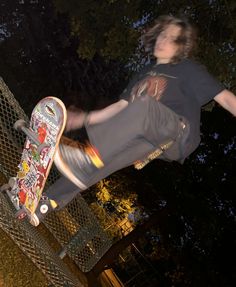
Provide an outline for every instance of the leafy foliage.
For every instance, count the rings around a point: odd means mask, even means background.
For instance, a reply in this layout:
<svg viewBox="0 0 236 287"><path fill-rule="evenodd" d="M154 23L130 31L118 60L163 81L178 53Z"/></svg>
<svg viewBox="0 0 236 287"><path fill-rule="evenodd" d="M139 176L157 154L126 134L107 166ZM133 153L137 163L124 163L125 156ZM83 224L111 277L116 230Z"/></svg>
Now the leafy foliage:
<svg viewBox="0 0 236 287"><path fill-rule="evenodd" d="M134 23L140 19L140 11L138 10L140 1L110 1L106 0L100 1L66 1L55 0L54 2L59 12L65 12L69 14L71 18L72 31L73 35L79 35L80 42L78 50L80 57L88 59L92 59L96 53L108 59L117 59L127 61L130 55L134 51L137 44L137 39L139 35L138 30L134 28Z"/></svg>
<svg viewBox="0 0 236 287"><path fill-rule="evenodd" d="M73 35L79 35L80 42L78 48L78 53L82 58L91 59L97 54L101 55L108 60L115 59L124 62L128 61L140 52L140 46L138 40L143 32L159 15L164 14L184 15L198 26L200 34L200 41L198 57L208 66L209 70L230 88L235 87L235 69L233 64L236 60L235 51L236 34L235 29L235 5L234 1L209 1L208 5L205 1L180 1L176 2L170 1L152 1L132 0L128 1L124 0L110 1L106 0L100 1L78 1L72 0L66 1L58 0L54 0L55 5L60 12L68 13L70 15L72 31ZM138 61L143 61L141 56Z"/></svg>
<svg viewBox="0 0 236 287"><path fill-rule="evenodd" d="M0 48L1 56L0 63L1 75L26 111L30 113L36 102L46 95L56 95L68 104L73 103L84 109L94 109L116 100L125 85L130 74L143 65L147 59L139 40L142 33L160 14L184 14L197 24L199 32L199 48L196 57L227 87L236 92L236 55L235 51L236 33L236 5L234 0L189 1L153 0L120 0L82 1L72 0L12 1L2 0L0 6L1 23L0 36ZM199 148L183 165L155 161L139 172L128 168L114 175L94 190L105 189L100 195L106 208L114 210L112 216L117 217L114 207L119 207L120 214L125 216L137 206L143 205L149 214L168 207L167 216L160 221L157 228L153 228L139 247L143 247L144 252L160 272L158 279L161 286L235 286L235 266L229 262L235 252L235 216L236 212L235 191L235 119L216 105L211 105L202 113L202 143ZM105 219L105 213L101 206L96 205L96 214ZM120 236L116 231L113 236Z"/></svg>

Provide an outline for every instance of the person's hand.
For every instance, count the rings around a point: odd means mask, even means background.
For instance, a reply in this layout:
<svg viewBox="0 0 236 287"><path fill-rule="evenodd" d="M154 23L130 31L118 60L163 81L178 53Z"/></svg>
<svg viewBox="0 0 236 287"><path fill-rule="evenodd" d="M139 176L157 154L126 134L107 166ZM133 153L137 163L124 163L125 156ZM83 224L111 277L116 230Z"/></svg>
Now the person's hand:
<svg viewBox="0 0 236 287"><path fill-rule="evenodd" d="M73 107L69 107L67 111L67 121L65 129L66 133L67 132L78 129L83 127L85 120L87 116L87 113L83 111L76 109Z"/></svg>

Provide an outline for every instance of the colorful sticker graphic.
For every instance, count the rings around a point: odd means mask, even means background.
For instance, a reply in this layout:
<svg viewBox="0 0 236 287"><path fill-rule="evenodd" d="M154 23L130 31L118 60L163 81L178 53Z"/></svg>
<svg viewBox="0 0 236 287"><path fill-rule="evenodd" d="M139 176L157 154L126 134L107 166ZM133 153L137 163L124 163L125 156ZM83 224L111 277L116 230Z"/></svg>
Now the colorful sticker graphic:
<svg viewBox="0 0 236 287"><path fill-rule="evenodd" d="M42 193L42 188L45 183L45 179L54 154L58 134L61 130L61 126L63 119L63 113L60 106L54 99L47 98L47 99L41 101L33 112L30 121L30 129L35 135L41 144L43 143L45 147L39 152L38 146L31 140L27 138L22 155L17 176L17 184L16 192L20 207L24 205L30 213L34 212Z"/></svg>
<svg viewBox="0 0 236 287"><path fill-rule="evenodd" d="M56 117L56 112L55 111L52 103L49 103L45 105L45 110L48 115L52 117Z"/></svg>
<svg viewBox="0 0 236 287"><path fill-rule="evenodd" d="M22 163L22 167L23 171L27 174L29 172L30 168L27 162L24 160Z"/></svg>
<svg viewBox="0 0 236 287"><path fill-rule="evenodd" d="M46 123L42 123L38 128L37 130L38 136L38 140L41 142L39 143L44 143L45 139L47 135L47 127Z"/></svg>

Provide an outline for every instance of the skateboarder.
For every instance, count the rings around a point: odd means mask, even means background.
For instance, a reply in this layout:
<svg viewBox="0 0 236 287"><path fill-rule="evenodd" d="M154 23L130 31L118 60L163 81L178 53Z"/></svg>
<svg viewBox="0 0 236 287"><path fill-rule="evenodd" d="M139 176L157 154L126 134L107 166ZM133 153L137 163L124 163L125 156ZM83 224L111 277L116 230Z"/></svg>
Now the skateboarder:
<svg viewBox="0 0 236 287"><path fill-rule="evenodd" d="M200 119L201 107L213 99L224 108L236 116L236 97L208 73L204 67L190 59L195 46L196 37L194 28L185 20L170 16L162 16L157 19L156 23L142 38L147 51L154 56L155 62L146 66L143 70L134 77L122 94L119 101L101 110L86 113L82 112L68 111L67 131L78 129L85 125L90 144L87 148L74 147L61 142L55 160L55 164L63 176L53 185L48 189L47 194L43 199L35 215L35 220L31 223L37 226L47 213L56 207L63 207L78 193L118 170L134 164L136 168L141 168L151 160L158 156L161 160L183 162L198 146L200 142Z"/></svg>

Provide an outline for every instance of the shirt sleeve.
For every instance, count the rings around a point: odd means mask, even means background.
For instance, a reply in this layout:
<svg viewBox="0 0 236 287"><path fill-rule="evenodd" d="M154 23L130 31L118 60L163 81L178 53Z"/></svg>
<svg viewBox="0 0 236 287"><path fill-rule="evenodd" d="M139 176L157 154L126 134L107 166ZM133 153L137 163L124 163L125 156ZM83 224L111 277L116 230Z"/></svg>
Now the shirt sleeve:
<svg viewBox="0 0 236 287"><path fill-rule="evenodd" d="M188 84L193 93L194 93L197 100L200 104L202 106L206 104L210 101L218 94L225 89L223 85L208 72L205 66L201 65L197 63L191 62L188 69L187 68L187 73L186 77L188 80Z"/></svg>

